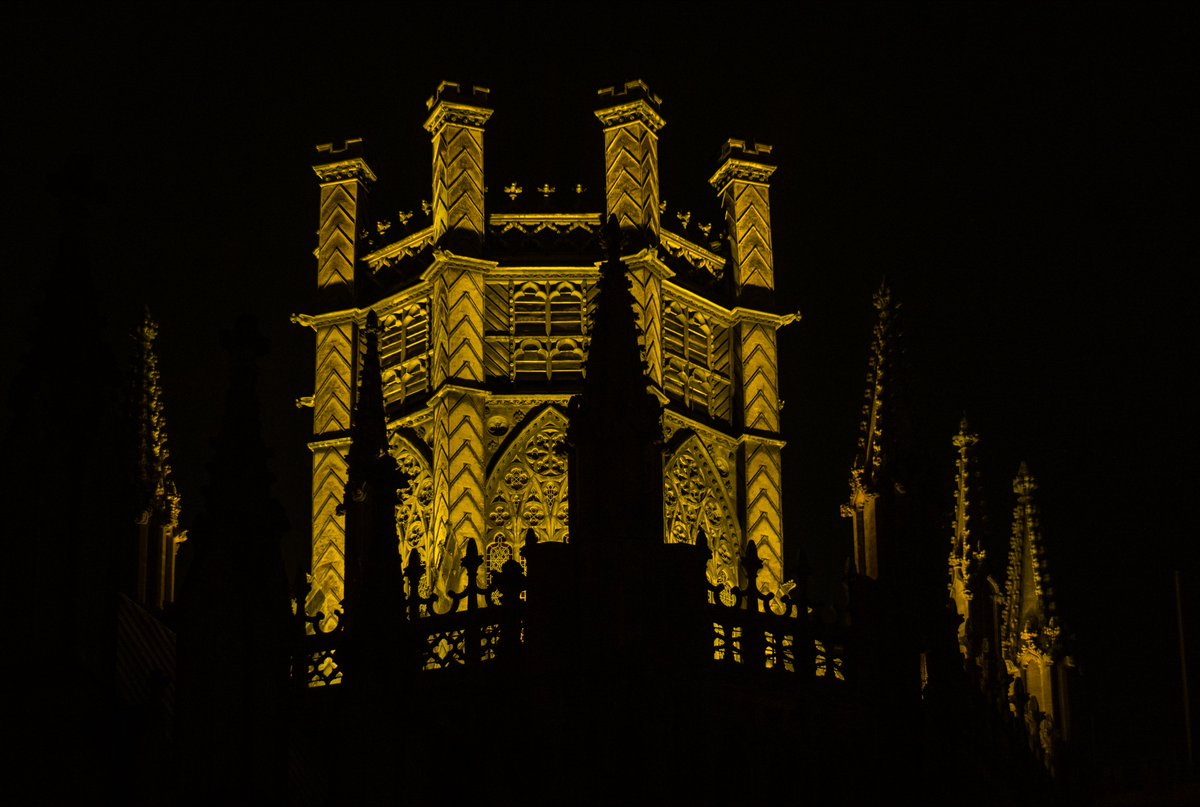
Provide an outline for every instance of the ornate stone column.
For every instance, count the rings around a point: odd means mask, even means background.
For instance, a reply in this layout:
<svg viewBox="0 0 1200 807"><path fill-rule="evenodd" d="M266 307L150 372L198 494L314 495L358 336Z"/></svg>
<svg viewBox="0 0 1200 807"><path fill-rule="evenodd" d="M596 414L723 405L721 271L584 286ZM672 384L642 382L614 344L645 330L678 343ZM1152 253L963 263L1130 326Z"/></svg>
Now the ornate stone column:
<svg viewBox="0 0 1200 807"><path fill-rule="evenodd" d="M779 399L776 329L785 322L779 316L740 305L734 309L735 376L740 406L739 470L743 479L742 518L747 540L756 542L763 565L757 582L760 587L774 588L783 584L781 457L783 441L779 439ZM730 272L737 301L753 303L769 299L774 286L768 181L775 168L770 162L771 146L730 139L723 149L718 170L709 181L721 198L730 246Z"/></svg>
<svg viewBox="0 0 1200 807"><path fill-rule="evenodd" d="M320 198L317 261L318 298L323 308L332 312L300 320L315 330L316 354L313 406L313 437L309 445L313 453L312 502L312 579L306 607L308 614L324 613L329 623L344 594L344 518L336 512L343 498L347 474L347 456L358 364L358 336L353 317L355 265L365 248L358 235L365 225L369 186L377 179L362 156L362 141L354 138L339 146L328 144L316 146L321 161L313 168L320 182Z"/></svg>

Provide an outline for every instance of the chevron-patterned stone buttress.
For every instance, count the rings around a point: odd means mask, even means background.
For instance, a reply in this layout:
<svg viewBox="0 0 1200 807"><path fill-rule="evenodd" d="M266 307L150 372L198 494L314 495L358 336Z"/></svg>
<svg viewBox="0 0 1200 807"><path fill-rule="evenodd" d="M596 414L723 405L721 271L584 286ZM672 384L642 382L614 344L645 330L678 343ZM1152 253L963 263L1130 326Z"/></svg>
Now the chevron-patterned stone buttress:
<svg viewBox="0 0 1200 807"><path fill-rule="evenodd" d="M742 381L742 418L741 463L744 470L744 523L747 540L756 542L764 563L763 574L771 577L771 586L783 582L782 550L782 523L781 450L784 443L778 438L779 420L779 401L775 322L756 322L744 314L738 326Z"/></svg>
<svg viewBox="0 0 1200 807"><path fill-rule="evenodd" d="M484 126L493 111L478 104L487 100L488 90L478 87L464 88L451 82L442 82L427 103L431 113L424 126L433 138L433 222L435 239L461 254L478 255L483 241L486 223L484 201Z"/></svg>
<svg viewBox="0 0 1200 807"><path fill-rule="evenodd" d="M350 310L344 316L328 318L315 325L316 363L313 403L313 436L310 446L313 452L312 579L306 605L307 614L323 613L331 625L344 594L344 518L336 513L343 496L347 475L347 455L358 357L357 334ZM338 149L330 145L318 146L319 156L330 160L313 167L320 181L318 245L316 249L318 292L325 309L349 309L354 301L354 269L357 252L362 248L357 235L365 218L368 187L376 178L361 156L361 141L351 139Z"/></svg>
<svg viewBox="0 0 1200 807"><path fill-rule="evenodd" d="M720 168L710 180L721 199L730 243L735 282L739 288L751 286L773 290L774 278L768 182L776 167L768 162L772 150L770 146L730 139L723 149Z"/></svg>
<svg viewBox="0 0 1200 807"><path fill-rule="evenodd" d="M441 595L448 589L462 588L460 560L470 539L483 548L486 473L484 411L485 404L484 329L485 272L492 264L457 257L435 265L430 275L432 287L433 350L432 375L434 394L433 417L433 556L429 561L434 591Z"/></svg>
<svg viewBox="0 0 1200 807"><path fill-rule="evenodd" d="M660 390L663 385L663 324L662 319L663 293L661 265L657 260L634 260L627 265L640 326L642 330L642 355L650 379Z"/></svg>
<svg viewBox="0 0 1200 807"><path fill-rule="evenodd" d="M660 221L657 131L666 123L658 111L660 100L640 81L632 81L619 88L607 88L599 91L600 100L611 105L597 111L596 115L604 127L606 217L616 215L621 228L657 237Z"/></svg>
<svg viewBox="0 0 1200 807"><path fill-rule="evenodd" d="M782 441L778 439L780 410L776 332L778 317L741 308L737 320L735 341L740 368L742 412L741 464L744 474L744 524L747 540L755 542L765 563L758 584L774 588L783 582L781 458ZM775 168L770 162L771 146L730 139L723 149L720 166L710 181L722 201L730 247L730 261L738 298L751 288L772 292L774 284L768 181Z"/></svg>

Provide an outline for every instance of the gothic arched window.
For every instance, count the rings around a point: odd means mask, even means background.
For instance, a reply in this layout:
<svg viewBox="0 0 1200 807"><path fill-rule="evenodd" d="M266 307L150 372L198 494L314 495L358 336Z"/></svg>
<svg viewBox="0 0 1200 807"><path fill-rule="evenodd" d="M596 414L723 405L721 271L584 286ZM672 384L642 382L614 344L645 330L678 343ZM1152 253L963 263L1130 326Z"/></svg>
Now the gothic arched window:
<svg viewBox="0 0 1200 807"><path fill-rule="evenodd" d="M500 563L512 556L522 561L521 552L527 530L532 529L540 542L566 542L568 538L567 457L563 449L566 437L567 421L557 409L547 408L527 423L505 450L493 467L487 485L487 545L484 558ZM505 544L509 549L498 548L497 543Z"/></svg>
<svg viewBox="0 0 1200 807"><path fill-rule="evenodd" d="M429 465L423 454L404 438L394 434L391 440L391 451L400 469L408 478L407 484L397 492L396 523L399 552L402 558L407 558L410 552L415 550L427 569L436 569L440 561L442 547L432 545L434 537L430 528L433 496L433 483Z"/></svg>
<svg viewBox="0 0 1200 807"><path fill-rule="evenodd" d="M731 471L726 465L715 462L698 437L693 434L681 444L666 464L664 475L664 512L665 538L668 543L695 543L700 529L706 535L712 556L707 567L710 583L737 585L740 577L741 531L736 521L735 510L724 481Z"/></svg>

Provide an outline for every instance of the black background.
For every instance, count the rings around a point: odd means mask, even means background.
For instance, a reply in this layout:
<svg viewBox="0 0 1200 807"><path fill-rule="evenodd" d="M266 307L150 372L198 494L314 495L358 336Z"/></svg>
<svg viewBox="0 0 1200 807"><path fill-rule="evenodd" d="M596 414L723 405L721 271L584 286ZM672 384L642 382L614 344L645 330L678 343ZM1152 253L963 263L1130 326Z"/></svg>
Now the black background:
<svg viewBox="0 0 1200 807"><path fill-rule="evenodd" d="M405 14L376 7L275 6L262 9L162 4L137 8L35 6L7 13L3 58L4 344L0 377L6 380L40 328L73 328L123 354L144 303L162 324L158 346L173 459L188 524L202 507L209 448L222 408L226 369L218 337L239 312L253 312L272 345L260 388L280 499L292 519L288 564L306 563L310 413L292 402L312 392L312 336L287 316L312 309L317 188L312 145L360 135L377 175L376 215L415 210L429 197L430 157L424 102L442 78L490 86L495 113L486 131L488 183L592 182L603 165L595 89L642 77L663 100L660 163L667 227L680 209L714 221L717 205L706 183L725 137L747 137L773 144L780 167L771 187L779 310L804 314L781 334L787 541L799 541L815 569L814 593L833 592L848 546L848 525L838 517L857 434L874 288L885 275L904 307L918 441L950 511L952 436L964 412L979 435L996 558L1006 547L1013 475L1023 459L1036 477L1051 570L1093 699L1089 716L1105 761L1178 759L1183 741L1173 571L1182 572L1195 672L1197 609L1192 325L1195 208L1185 147L1192 133L1195 29L1179 6L837 5L771 13L766 5L458 5ZM92 268L103 291L91 311L64 311L38 292L53 261L55 224L49 177L75 155L88 157L109 195L93 216ZM949 526L929 540L949 544Z"/></svg>

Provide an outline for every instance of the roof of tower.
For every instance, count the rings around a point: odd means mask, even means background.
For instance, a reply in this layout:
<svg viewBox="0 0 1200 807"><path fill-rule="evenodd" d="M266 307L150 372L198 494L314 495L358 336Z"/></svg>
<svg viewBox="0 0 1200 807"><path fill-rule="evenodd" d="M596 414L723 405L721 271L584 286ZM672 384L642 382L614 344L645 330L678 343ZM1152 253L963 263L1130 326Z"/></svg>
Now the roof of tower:
<svg viewBox="0 0 1200 807"><path fill-rule="evenodd" d="M1032 498L1038 485L1023 461L1013 482L1013 490L1017 497L1014 511L1005 585L1002 641L1007 651L1014 652L1021 646L1029 634L1037 635L1045 629L1057 632L1054 595L1045 557L1045 550L1040 530L1038 509Z"/></svg>

